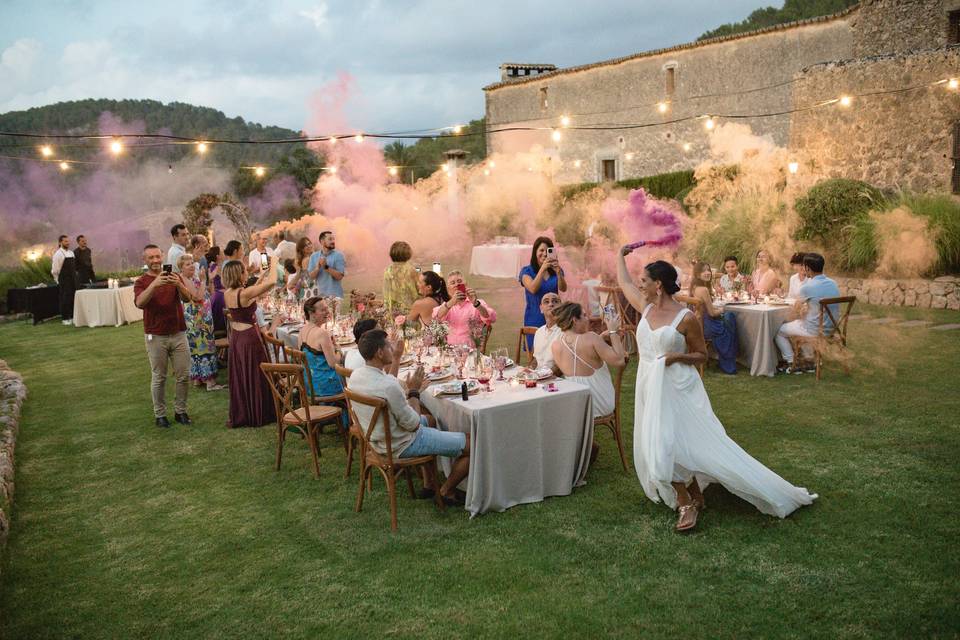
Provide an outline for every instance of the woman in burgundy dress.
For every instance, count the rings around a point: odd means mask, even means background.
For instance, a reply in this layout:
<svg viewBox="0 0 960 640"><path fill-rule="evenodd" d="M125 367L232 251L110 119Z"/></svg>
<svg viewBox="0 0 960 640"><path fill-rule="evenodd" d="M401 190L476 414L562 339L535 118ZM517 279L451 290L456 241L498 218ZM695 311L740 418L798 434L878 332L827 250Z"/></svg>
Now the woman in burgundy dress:
<svg viewBox="0 0 960 640"><path fill-rule="evenodd" d="M260 370L260 363L270 362L261 337L256 317L256 299L270 291L276 284L277 261L271 257L269 269L263 269L256 284L244 287L247 277L246 266L240 261L228 261L222 268L221 276L225 287L224 296L226 307L231 316L230 337L228 356L228 373L230 397L228 427L233 428L246 426L258 427L275 421L275 410L269 385Z"/></svg>

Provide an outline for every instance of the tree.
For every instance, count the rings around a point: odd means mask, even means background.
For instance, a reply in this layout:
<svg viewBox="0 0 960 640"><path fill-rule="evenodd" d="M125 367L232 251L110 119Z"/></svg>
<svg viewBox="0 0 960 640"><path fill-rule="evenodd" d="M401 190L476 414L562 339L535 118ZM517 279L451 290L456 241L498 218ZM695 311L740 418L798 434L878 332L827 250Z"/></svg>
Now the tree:
<svg viewBox="0 0 960 640"><path fill-rule="evenodd" d="M715 29L703 33L698 40L720 37L762 29L793 21L807 19L839 12L857 3L858 0L785 0L784 6L780 9L770 6L753 11L746 20L740 22L724 24Z"/></svg>

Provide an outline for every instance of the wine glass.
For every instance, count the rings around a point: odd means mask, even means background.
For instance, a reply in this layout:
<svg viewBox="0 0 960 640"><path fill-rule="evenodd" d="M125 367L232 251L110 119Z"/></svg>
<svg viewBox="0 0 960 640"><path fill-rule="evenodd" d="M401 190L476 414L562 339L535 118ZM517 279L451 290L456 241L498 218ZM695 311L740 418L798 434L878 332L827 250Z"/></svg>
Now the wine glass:
<svg viewBox="0 0 960 640"><path fill-rule="evenodd" d="M487 393L491 391L489 384L493 371L493 359L487 356L482 356L477 373L477 380L484 388Z"/></svg>
<svg viewBox="0 0 960 640"><path fill-rule="evenodd" d="M497 381L504 381L503 371L506 367L507 361L507 350L504 348L497 348L493 352L494 365L498 373Z"/></svg>
<svg viewBox="0 0 960 640"><path fill-rule="evenodd" d="M461 345L454 348L454 353L455 361L458 367L458 379L463 380L464 376L463 371L467 356L469 352L467 347Z"/></svg>

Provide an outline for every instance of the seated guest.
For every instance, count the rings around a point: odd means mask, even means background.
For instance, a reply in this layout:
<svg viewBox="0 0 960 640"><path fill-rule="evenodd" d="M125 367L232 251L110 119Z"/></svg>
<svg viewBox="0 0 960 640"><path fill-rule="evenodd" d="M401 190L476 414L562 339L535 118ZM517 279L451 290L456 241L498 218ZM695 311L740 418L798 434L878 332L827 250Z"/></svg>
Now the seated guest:
<svg viewBox="0 0 960 640"><path fill-rule="evenodd" d="M344 363L344 367L351 370L355 370L364 365L364 360L357 347L345 350ZM378 328L378 323L376 319L369 318L360 320L354 324L353 331L353 335L357 344L359 345L360 337L368 331ZM399 364L399 357L397 361Z"/></svg>
<svg viewBox="0 0 960 640"><path fill-rule="evenodd" d="M422 367L406 378L405 385L393 375L384 372L399 358L388 341L386 332L377 328L361 335L358 348L365 361L364 366L354 370L347 384L351 391L383 399L387 404L392 452L395 459L428 455L441 455L455 458L449 476L439 490L444 502L451 505L459 503L454 497L456 486L468 475L470 454L469 440L464 433L442 431L433 427L435 421L431 416L421 415L420 392L426 388ZM385 437L382 420L378 420L371 435L370 446L381 455L386 455ZM353 408L362 431L367 434L374 409L365 405L353 404ZM430 497L430 490L435 491L434 478L427 474L427 493L422 497Z"/></svg>
<svg viewBox="0 0 960 640"><path fill-rule="evenodd" d="M254 286L244 286L248 279L245 264L241 261L229 261L222 267L222 277L225 287L224 298L231 317L228 356L229 412L228 427L235 428L245 426L258 427L275 421L273 398L268 382L261 373L260 364L270 362L261 337L256 316L257 308L256 300L275 287L277 263L273 259Z"/></svg>
<svg viewBox="0 0 960 640"><path fill-rule="evenodd" d="M713 346L718 355L718 361L720 370L728 374L736 374L736 360L738 349L736 317L733 312L724 310L713 305L710 289L713 277L711 267L702 261L694 264L693 276L689 288L689 295L699 300L704 311L702 319L705 339L712 341Z"/></svg>
<svg viewBox="0 0 960 640"><path fill-rule="evenodd" d="M552 311L561 303L560 297L555 293L547 293L541 298L540 309L546 323L537 329L533 342L533 361L531 366L535 368L554 368L554 361L551 348L553 343L563 332L557 325Z"/></svg>
<svg viewBox="0 0 960 640"><path fill-rule="evenodd" d="M412 250L408 242L398 241L391 245L389 253L392 263L385 269L383 277L383 293L384 305L388 311L407 312L418 296L418 275L410 260L412 256Z"/></svg>
<svg viewBox="0 0 960 640"><path fill-rule="evenodd" d="M450 300L435 308L432 315L433 319L448 323L449 328L447 343L452 346L461 345L474 346L470 334L469 322L471 318L478 318L486 325L488 332L496 319L496 312L482 300L478 298L476 291L467 286L462 271L451 271L447 278L449 289L454 291Z"/></svg>
<svg viewBox="0 0 960 640"><path fill-rule="evenodd" d="M434 309L450 300L450 296L447 289L445 280L434 271L425 271L420 274L418 281L418 292L421 297L414 302L407 315L407 322L416 327L428 324L432 319L432 314Z"/></svg>
<svg viewBox="0 0 960 640"><path fill-rule="evenodd" d="M789 279L789 285L787 297L793 299L798 299L800 288L806 280L806 275L803 260L806 254L802 252L797 252L791 257L790 262L791 267L794 272Z"/></svg>
<svg viewBox="0 0 960 640"><path fill-rule="evenodd" d="M735 256L727 256L724 260L723 266L725 274L720 277L718 294L735 291L735 283L739 283L746 289L746 278L739 270L738 258Z"/></svg>
<svg viewBox="0 0 960 640"><path fill-rule="evenodd" d="M822 255L815 253L807 253L804 257L806 279L800 289L797 299L797 311L802 318L782 324L774 340L788 366L780 370L786 373L803 373L798 365L790 340L790 336L817 336L819 331L820 299L841 296L836 282L823 274L825 261ZM835 329L828 315L824 319L824 331L828 335ZM837 311L833 305L830 310L836 315Z"/></svg>
<svg viewBox="0 0 960 640"><path fill-rule="evenodd" d="M771 265L771 261L769 253L762 249L757 252L755 269L751 276L752 292L757 296L770 295L780 287L780 279Z"/></svg>
<svg viewBox="0 0 960 640"><path fill-rule="evenodd" d="M310 374L313 396L331 396L340 394L344 391L341 380L335 369L335 365L340 363L342 355L325 325L330 316L329 308L322 298L312 296L304 304L303 309L306 322L299 334L299 345L304 354ZM344 428L349 424L348 417L345 412L341 415Z"/></svg>
<svg viewBox="0 0 960 640"><path fill-rule="evenodd" d="M607 319L607 331L600 335L589 331L590 320L578 303L566 302L554 308L552 313L562 334L551 346L552 355L556 366L568 379L586 386L590 389L593 402L593 417L611 414L615 408L615 394L608 366L624 366L626 355L619 333L620 320L614 316ZM610 335L612 346L603 341L603 335Z"/></svg>

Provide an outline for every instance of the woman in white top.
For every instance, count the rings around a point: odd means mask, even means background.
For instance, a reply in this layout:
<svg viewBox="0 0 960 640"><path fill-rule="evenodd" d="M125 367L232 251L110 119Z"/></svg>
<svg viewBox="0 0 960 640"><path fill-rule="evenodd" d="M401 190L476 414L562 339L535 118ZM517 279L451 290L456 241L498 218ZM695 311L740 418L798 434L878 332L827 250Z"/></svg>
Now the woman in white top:
<svg viewBox="0 0 960 640"><path fill-rule="evenodd" d="M787 297L793 299L799 299L799 291L806 278L806 273L803 261L805 253L801 252L797 252L790 258L790 265L794 272L789 279L789 285Z"/></svg>
<svg viewBox="0 0 960 640"><path fill-rule="evenodd" d="M620 322L619 318L609 318L605 335L610 334L612 346L607 344L600 335L589 331L590 322L580 304L568 302L560 305L552 311L557 325L563 333L551 346L554 363L566 378L589 387L591 392L594 417L608 415L615 410L615 394L608 366L623 366L625 362L625 351L618 332Z"/></svg>
<svg viewBox="0 0 960 640"><path fill-rule="evenodd" d="M701 488L712 482L719 482L729 491L750 502L762 512L783 518L802 505L809 505L817 496L800 487L795 487L753 458L729 437L713 411L696 366L705 361L706 352L701 325L687 307L672 298L677 291L675 270L669 263L658 261L647 265L639 283L634 285L626 266L624 257L633 250L623 246L619 259L618 282L631 304L645 307L637 332L639 359L636 387L634 434L634 459L637 474L645 494L654 502L664 501L672 508L679 507L678 532L692 529L704 504Z"/></svg>

